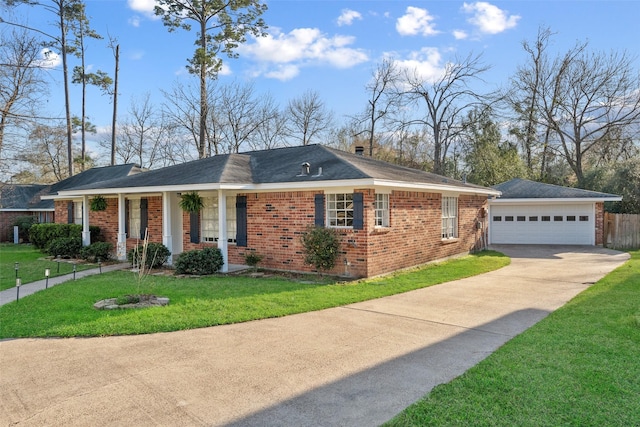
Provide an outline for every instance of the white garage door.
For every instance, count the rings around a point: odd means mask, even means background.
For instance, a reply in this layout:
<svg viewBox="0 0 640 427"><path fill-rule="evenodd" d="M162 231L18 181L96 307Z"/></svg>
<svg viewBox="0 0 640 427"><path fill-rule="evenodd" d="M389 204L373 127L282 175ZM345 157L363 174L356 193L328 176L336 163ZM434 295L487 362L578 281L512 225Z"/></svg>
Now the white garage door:
<svg viewBox="0 0 640 427"><path fill-rule="evenodd" d="M494 244L568 244L595 245L595 231L594 204L584 204L530 205L492 205L490 212L490 242Z"/></svg>

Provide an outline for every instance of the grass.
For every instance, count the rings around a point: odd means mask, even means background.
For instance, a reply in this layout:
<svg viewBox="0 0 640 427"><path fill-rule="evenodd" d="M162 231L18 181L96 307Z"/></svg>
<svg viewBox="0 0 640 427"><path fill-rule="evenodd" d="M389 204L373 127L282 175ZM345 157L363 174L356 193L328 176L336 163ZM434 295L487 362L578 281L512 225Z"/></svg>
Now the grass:
<svg viewBox="0 0 640 427"><path fill-rule="evenodd" d="M59 263L51 259L44 259L47 256L36 250L33 246L24 244L6 244L0 244L0 290L8 289L15 286L16 282L16 278L15 263L18 262L18 275L23 285L35 281L45 279L45 269L50 268L50 277L55 277L73 272L73 263L63 260ZM81 271L90 268L95 268L96 264L78 263L76 266L76 271Z"/></svg>
<svg viewBox="0 0 640 427"><path fill-rule="evenodd" d="M486 426L640 426L640 255L640 251L633 251L631 260L518 337L514 338L485 360L451 382L434 388L424 399L411 406L385 426L458 426L463 425Z"/></svg>
<svg viewBox="0 0 640 427"><path fill-rule="evenodd" d="M495 252L488 251L478 254L427 266L420 269L375 279L343 283L313 283L288 280L281 277L267 278L254 278L243 276L217 276L198 278L179 278L171 276L148 276L139 284L134 273L124 271L92 276L73 282L64 283L0 307L0 338L98 336L152 333L227 324L317 310L385 296L479 274L500 268L510 262L509 258ZM97 311L91 306L98 300L134 293L149 293L170 298L169 306L132 310Z"/></svg>

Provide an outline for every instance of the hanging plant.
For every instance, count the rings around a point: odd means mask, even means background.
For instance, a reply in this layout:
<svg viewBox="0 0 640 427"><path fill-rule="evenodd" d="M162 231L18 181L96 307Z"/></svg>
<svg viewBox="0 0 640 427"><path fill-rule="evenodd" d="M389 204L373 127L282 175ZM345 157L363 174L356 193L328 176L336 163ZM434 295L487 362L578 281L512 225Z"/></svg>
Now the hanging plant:
<svg viewBox="0 0 640 427"><path fill-rule="evenodd" d="M107 202L105 198L101 195L97 195L91 199L90 205L90 209L93 211L102 211L106 210L107 206Z"/></svg>
<svg viewBox="0 0 640 427"><path fill-rule="evenodd" d="M195 213L200 211L204 206L204 202L202 197L198 193L194 191L195 192L186 193L181 195L181 199L179 204L182 210L191 213Z"/></svg>

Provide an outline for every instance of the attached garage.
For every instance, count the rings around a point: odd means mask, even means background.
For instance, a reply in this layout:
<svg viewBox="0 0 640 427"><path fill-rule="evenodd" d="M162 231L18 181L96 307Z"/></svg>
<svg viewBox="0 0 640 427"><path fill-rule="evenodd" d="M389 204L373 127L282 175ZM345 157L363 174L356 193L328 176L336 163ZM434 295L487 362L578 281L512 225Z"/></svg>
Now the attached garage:
<svg viewBox="0 0 640 427"><path fill-rule="evenodd" d="M621 201L621 196L535 182L521 179L515 179L493 187L503 194L499 197L489 201L489 240L491 244L558 244L581 245L602 245L602 238L604 201Z"/></svg>

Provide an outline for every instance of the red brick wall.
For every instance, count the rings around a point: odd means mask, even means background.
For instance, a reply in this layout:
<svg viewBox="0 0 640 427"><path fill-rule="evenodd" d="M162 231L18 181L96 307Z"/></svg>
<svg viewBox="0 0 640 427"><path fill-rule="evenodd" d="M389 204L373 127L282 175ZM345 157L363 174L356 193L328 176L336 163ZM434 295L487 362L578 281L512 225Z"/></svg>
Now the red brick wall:
<svg viewBox="0 0 640 427"><path fill-rule="evenodd" d="M477 247L481 233L476 224L482 208L486 206L486 197L476 196L460 196L458 200L458 239L443 242L441 238L441 195L436 193L410 192L393 192L390 196L390 214L391 228L375 228L374 212L375 191L368 189L355 189L363 194L364 210L364 230L338 230L342 238L341 253L336 267L331 273L360 277L377 275L470 251ZM229 263L234 264L244 264L244 254L251 249L263 256L260 267L297 271L312 271L314 267L304 264L304 251L300 237L307 227L314 224L314 192L293 192L247 194L247 218L248 226L247 247L238 247L234 244L229 244ZM189 242L189 216L186 212L183 216L184 250L199 249L207 245L216 246L210 243L193 244Z"/></svg>
<svg viewBox="0 0 640 427"><path fill-rule="evenodd" d="M458 239L442 241L441 236L441 194L418 192L394 191L390 196L390 227L377 229L367 224L373 224L373 209L367 209L366 226L369 231L368 252L369 264L367 274L373 276L416 265L462 253L466 253L477 247L481 233L476 224L480 217L482 208L486 206L486 197L476 196L458 196ZM371 206L365 197L365 204L367 208Z"/></svg>
<svg viewBox="0 0 640 427"><path fill-rule="evenodd" d="M113 244L114 248L114 253L117 246L118 230L118 198L106 198L108 208L104 211L93 211L89 210L89 225L100 227L104 240ZM162 196L155 196L153 197L147 197L148 203L148 223L149 241L152 242L162 243ZM55 201L55 213L56 223L67 223L67 201ZM127 251L139 244L141 239L127 238ZM133 199L132 203L138 203L140 199Z"/></svg>

